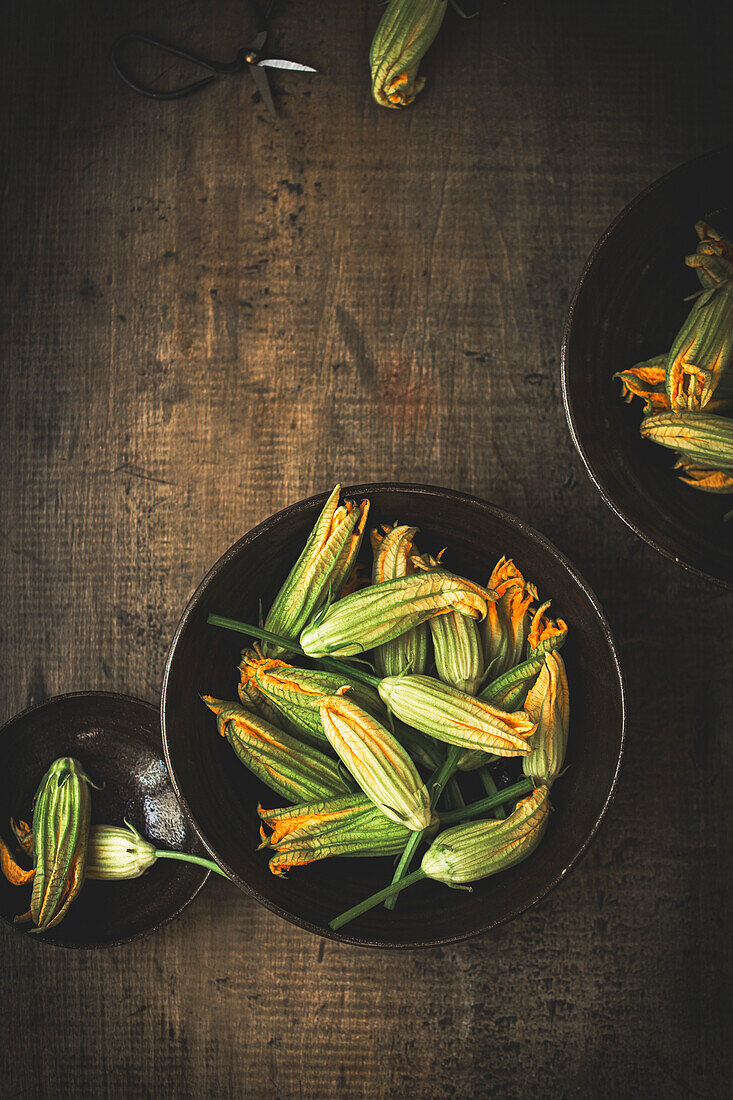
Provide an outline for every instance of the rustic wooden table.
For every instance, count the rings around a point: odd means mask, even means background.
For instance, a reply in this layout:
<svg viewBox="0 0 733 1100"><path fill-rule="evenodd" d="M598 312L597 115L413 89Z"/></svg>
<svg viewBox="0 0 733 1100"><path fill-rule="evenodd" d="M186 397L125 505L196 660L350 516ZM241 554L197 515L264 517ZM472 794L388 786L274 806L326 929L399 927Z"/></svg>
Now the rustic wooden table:
<svg viewBox="0 0 733 1100"><path fill-rule="evenodd" d="M566 306L585 257L610 218L643 186L675 165L728 140L731 88L729 3L709 2L703 25L658 0L487 2L471 23L449 16L425 67L428 89L406 113L380 110L370 101L366 57L379 10L376 0L281 3L275 52L317 66L321 76L273 75L280 120L273 124L245 75L180 102L154 104L131 94L112 73L106 51L117 34L138 28L225 58L243 41L241 0L28 1L5 11L2 298L1 652L5 675L0 719L52 694L85 687L117 690L157 700L168 641L192 588L227 545L275 509L341 480L411 480L471 491L526 518L565 551L596 588L620 643L631 705L626 763L613 810L585 862L542 905L490 936L429 953L379 954L320 940L276 918L223 881L212 882L182 918L152 937L109 951L74 953L39 945L2 926L2 1096L253 1096L273 1098L540 1096L717 1097L728 1092L731 1068L725 1000L731 984L729 906L731 738L730 595L690 577L636 540L609 512L583 474L560 405L559 350Z"/></svg>

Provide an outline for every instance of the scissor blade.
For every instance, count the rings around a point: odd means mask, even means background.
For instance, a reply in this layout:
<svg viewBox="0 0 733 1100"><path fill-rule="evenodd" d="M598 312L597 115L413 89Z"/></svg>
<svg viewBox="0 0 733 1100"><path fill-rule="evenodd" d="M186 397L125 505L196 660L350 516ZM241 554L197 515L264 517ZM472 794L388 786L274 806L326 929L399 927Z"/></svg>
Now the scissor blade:
<svg viewBox="0 0 733 1100"><path fill-rule="evenodd" d="M317 70L309 66L281 59L268 59L261 60L258 64L260 66L287 70L291 70L316 73Z"/></svg>
<svg viewBox="0 0 733 1100"><path fill-rule="evenodd" d="M277 120L277 114L265 71L256 64L251 64L249 69L257 89L271 116Z"/></svg>

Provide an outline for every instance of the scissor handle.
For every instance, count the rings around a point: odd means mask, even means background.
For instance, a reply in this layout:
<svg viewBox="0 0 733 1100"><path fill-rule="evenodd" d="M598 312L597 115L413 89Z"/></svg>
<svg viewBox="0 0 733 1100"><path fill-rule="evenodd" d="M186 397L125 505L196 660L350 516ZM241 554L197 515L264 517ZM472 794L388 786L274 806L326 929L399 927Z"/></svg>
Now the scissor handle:
<svg viewBox="0 0 733 1100"><path fill-rule="evenodd" d="M268 19L275 0L268 6L266 16L257 0L247 0L247 5L254 18L256 35L250 47L239 50L233 62L218 62L179 48L161 40L139 32L131 32L123 35L116 40L110 50L111 61L120 78L135 92L149 98L159 100L172 100L181 98L198 90L216 80L219 75L242 72L248 65L257 63L266 39L268 30ZM121 59L122 50L129 42L139 42L209 70L213 74L168 92L152 88L136 80L124 69Z"/></svg>

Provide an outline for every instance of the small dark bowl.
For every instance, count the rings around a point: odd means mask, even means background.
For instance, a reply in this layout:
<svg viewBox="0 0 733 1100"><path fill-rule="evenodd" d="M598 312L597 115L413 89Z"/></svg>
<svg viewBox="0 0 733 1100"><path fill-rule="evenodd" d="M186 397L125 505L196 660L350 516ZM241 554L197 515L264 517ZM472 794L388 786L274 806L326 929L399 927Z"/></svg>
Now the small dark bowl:
<svg viewBox="0 0 733 1100"><path fill-rule="evenodd" d="M696 273L684 265L684 257L696 249L695 221L706 220L725 235L733 235L733 147L694 160L658 180L622 211L594 248L575 290L566 325L562 355L563 390L567 418L574 441L589 475L608 505L638 535L675 562L706 578L733 588L733 523L722 521L733 501L733 496L702 493L682 483L673 470L674 454L639 437L642 403L638 398L629 406L620 399L620 384L612 375L650 357L668 351L692 304L684 299L700 289Z"/></svg>
<svg viewBox="0 0 733 1100"><path fill-rule="evenodd" d="M572 723L567 771L553 789L554 812L544 842L527 861L495 877L476 883L473 893L454 891L430 881L403 892L394 914L377 907L335 934L328 927L329 919L387 884L394 868L391 859L331 859L294 871L286 878L272 876L264 853L258 853L258 803L273 807L280 801L239 764L226 741L217 735L213 717L197 696L199 692L230 699L236 697L237 667L245 636L206 625L211 612L256 623L260 597L267 608L295 560L326 498L326 493L300 502L264 521L231 548L202 581L183 614L168 655L162 698L162 722L166 758L177 795L194 821L204 844L239 886L281 916L313 932L349 943L382 947L422 947L461 940L510 919L543 897L576 863L594 835L612 797L623 745L624 703L620 668L609 629L594 596L567 560L550 543L518 519L478 499L432 487L381 484L346 488L345 497L371 499L369 526L397 520L420 526L420 548L435 553L446 545L449 568L483 582L504 553L553 600L554 612L567 620L571 631L564 651L570 680Z"/></svg>
<svg viewBox="0 0 733 1100"><path fill-rule="evenodd" d="M205 856L174 795L162 753L158 710L150 704L122 695L104 692L84 692L58 696L16 715L0 731L0 832L13 851L16 844L8 823L10 816L30 822L31 808L37 785L54 759L68 755L77 758L95 783L104 785L101 790L92 790L92 823L122 825L125 819L159 847ZM87 948L120 944L159 927L182 912L202 887L210 872L199 867L172 860L160 860L138 879L119 882L87 881L61 924L47 932L33 933L32 939L66 947ZM28 911L31 888L12 886L0 875L0 916L20 933L30 934L31 924L13 925L13 916Z"/></svg>

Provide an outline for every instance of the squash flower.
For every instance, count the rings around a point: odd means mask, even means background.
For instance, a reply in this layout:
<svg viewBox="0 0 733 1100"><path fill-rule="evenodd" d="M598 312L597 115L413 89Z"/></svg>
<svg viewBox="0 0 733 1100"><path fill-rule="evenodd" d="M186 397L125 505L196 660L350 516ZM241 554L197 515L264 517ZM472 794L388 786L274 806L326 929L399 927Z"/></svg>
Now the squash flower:
<svg viewBox="0 0 733 1100"><path fill-rule="evenodd" d="M534 585L526 581L512 561L502 557L496 565L488 582L488 587L497 593L497 598L488 608L487 614L482 626L483 641L486 664L494 676L498 676L520 662L528 629L528 611L531 604L537 597L537 591Z"/></svg>
<svg viewBox="0 0 733 1100"><path fill-rule="evenodd" d="M202 700L216 715L218 731L229 743L242 763L265 784L291 802L296 802L350 792L351 788L342 776L337 763L315 748L293 737L236 703L230 703L203 695Z"/></svg>
<svg viewBox="0 0 733 1100"><path fill-rule="evenodd" d="M395 578L410 575L415 571L411 560L417 528L395 524L392 528L384 527L381 531L374 529L371 533L371 541L374 557L372 573L372 584L376 585ZM428 626L423 622L374 649L374 663L381 676L396 675L406 671L421 673L426 671L428 658Z"/></svg>
<svg viewBox="0 0 733 1100"><path fill-rule="evenodd" d="M358 793L280 809L265 810L258 806L259 817L271 831L269 835L261 828L262 848L275 850L269 864L272 874L283 874L292 868L334 856L349 856L358 857L401 854L411 834L407 827L388 818L363 793Z"/></svg>
<svg viewBox="0 0 733 1100"><path fill-rule="evenodd" d="M339 693L321 700L319 708L324 730L333 748L364 793L385 816L413 831L421 831L429 825L432 816L430 795L412 759L396 738L369 714L342 694L345 689L340 689Z"/></svg>
<svg viewBox="0 0 733 1100"><path fill-rule="evenodd" d="M552 652L545 654L543 667L525 702L525 708L537 725L531 754L522 759L523 773L538 785L543 784L549 789L563 768L569 733L569 689L564 663L559 653Z"/></svg>
<svg viewBox="0 0 733 1100"><path fill-rule="evenodd" d="M522 861L533 852L543 837L549 819L550 807L548 787L542 785L527 798L520 801L513 812L505 818L466 823L455 826L439 833L423 857L421 867L427 876L453 887L459 887L506 869Z"/></svg>
<svg viewBox="0 0 733 1100"><path fill-rule="evenodd" d="M294 640L315 611L329 600L337 599L349 578L361 544L369 509L369 500L364 500L359 505L350 501L338 506L341 486L337 484L328 499L300 555L271 606L264 625L268 631ZM276 656L285 651L284 647L265 642L263 649L266 656Z"/></svg>
<svg viewBox="0 0 733 1100"><path fill-rule="evenodd" d="M438 33L447 9L447 0L390 0L377 28L370 51L370 61L373 97L379 105L395 109L407 107L425 86L425 79L418 76L419 64Z"/></svg>

